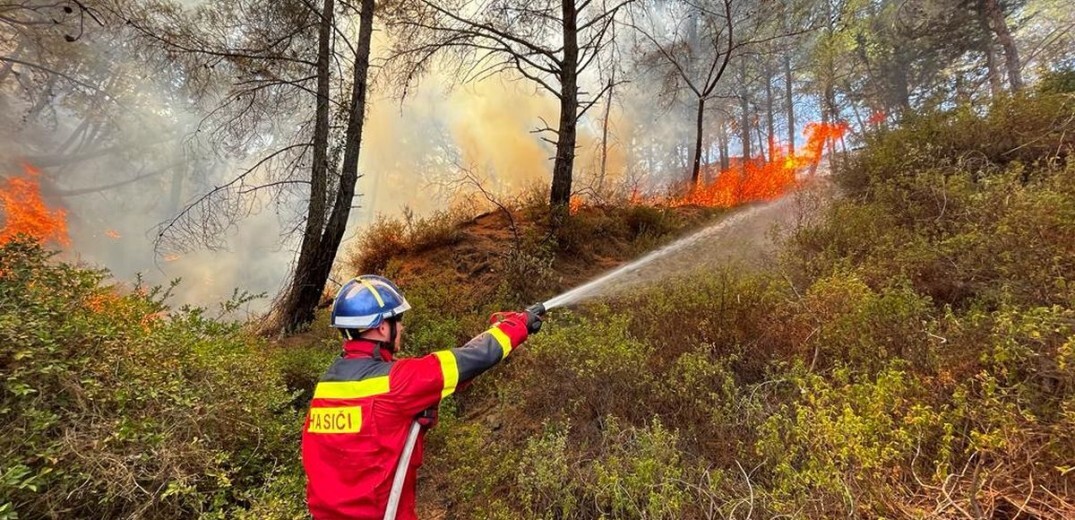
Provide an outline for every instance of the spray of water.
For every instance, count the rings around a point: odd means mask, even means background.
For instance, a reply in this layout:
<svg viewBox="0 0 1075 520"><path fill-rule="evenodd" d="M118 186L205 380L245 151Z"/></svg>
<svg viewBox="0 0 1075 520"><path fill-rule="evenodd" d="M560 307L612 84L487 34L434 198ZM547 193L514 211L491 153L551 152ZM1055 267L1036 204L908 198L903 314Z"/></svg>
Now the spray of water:
<svg viewBox="0 0 1075 520"><path fill-rule="evenodd" d="M786 199L762 205L753 206L648 254L548 300L543 305L547 310L576 303L594 297L607 294L644 278L661 278L672 271L662 270L655 273L644 272L646 267L661 259L674 256L679 256L685 253L697 253L695 246L714 239L717 235L752 221L769 220L761 218L764 214L771 214L773 209L784 208L787 204Z"/></svg>

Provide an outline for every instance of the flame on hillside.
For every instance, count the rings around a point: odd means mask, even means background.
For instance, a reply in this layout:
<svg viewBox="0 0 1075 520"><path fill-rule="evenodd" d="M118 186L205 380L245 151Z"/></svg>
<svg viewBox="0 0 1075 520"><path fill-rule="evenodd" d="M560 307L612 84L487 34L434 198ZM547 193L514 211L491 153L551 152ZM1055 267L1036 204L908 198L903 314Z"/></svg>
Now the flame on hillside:
<svg viewBox="0 0 1075 520"><path fill-rule="evenodd" d="M803 129L808 141L801 151L793 154L785 148L777 148L771 160L760 157L742 160L717 174L711 183L697 186L682 196L672 198L664 203L671 206L683 206L694 205L716 207L730 207L751 202L771 200L781 197L796 185L798 171L808 168L812 173L821 160L826 143L842 138L849 126L845 123L832 124L810 123Z"/></svg>
<svg viewBox="0 0 1075 520"><path fill-rule="evenodd" d="M0 188L0 216L2 223L0 230L0 245L6 244L18 235L26 235L42 243L50 241L60 245L68 245L70 241L68 235L65 209L50 209L42 200L38 179L41 171L30 165L24 165L24 175L7 179Z"/></svg>

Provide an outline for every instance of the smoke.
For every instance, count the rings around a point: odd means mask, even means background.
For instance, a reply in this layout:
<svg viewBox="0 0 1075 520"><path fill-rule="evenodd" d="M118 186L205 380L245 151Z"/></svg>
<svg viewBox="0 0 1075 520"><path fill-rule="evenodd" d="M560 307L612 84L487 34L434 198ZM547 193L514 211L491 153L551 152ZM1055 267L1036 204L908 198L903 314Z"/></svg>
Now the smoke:
<svg viewBox="0 0 1075 520"><path fill-rule="evenodd" d="M11 81L0 82L0 177L19 174L23 160L42 168L42 193L51 206L67 209L71 241L63 256L87 265L108 268L119 282L127 284L139 276L152 285L183 278L172 303L210 305L229 297L234 288L273 296L283 285L299 244L292 230L303 206L301 189L288 198L261 197L245 206L228 209L247 217L213 236L221 248L179 251L155 251L157 225L173 217L187 204L229 180L257 159L222 155L204 133L205 110L187 99L174 71L164 65L149 71L142 57L112 36L87 34L64 50L82 76L109 85L109 94L70 89L63 79L37 78L41 85L59 81L57 92L29 96ZM403 100L379 82L370 101L361 152L359 194L346 239L353 239L379 215L396 215L405 207L420 215L442 207L458 195L448 188L462 166L475 170L488 180L490 191L508 197L531 185L550 183L554 146L541 138L555 139L555 134L536 130L559 120L557 99L510 73L459 86L448 71L432 72ZM642 73L613 91L613 105L609 113L605 187L626 182L654 186L678 179L686 162L685 136L692 131L678 108L656 97L660 84ZM590 187L599 176L606 99L602 99L579 121L575 189ZM595 70L582 77L584 92L598 93L603 83ZM644 162L629 151L646 149L648 160ZM252 311L264 310L270 299L254 303ZM380 41L374 52L382 55L387 46ZM271 133L260 138L271 142Z"/></svg>

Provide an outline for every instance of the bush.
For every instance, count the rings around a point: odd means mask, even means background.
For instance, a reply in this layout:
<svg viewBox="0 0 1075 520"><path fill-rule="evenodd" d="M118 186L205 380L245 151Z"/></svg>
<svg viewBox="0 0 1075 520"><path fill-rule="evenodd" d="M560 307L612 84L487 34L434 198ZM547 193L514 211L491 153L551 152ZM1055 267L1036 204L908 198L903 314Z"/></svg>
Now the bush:
<svg viewBox="0 0 1075 520"><path fill-rule="evenodd" d="M953 430L930 405L917 404L930 401L911 381L913 377L898 368L886 368L873 380L852 383L850 370L835 371L831 380L799 371L792 372L792 383L800 389L801 398L782 408L765 423L756 449L766 457L772 476L773 503L776 510L808 517L864 516L883 517L900 514L878 498L887 496L898 500L905 480L911 480L916 449L925 441L951 442L936 436Z"/></svg>
<svg viewBox="0 0 1075 520"><path fill-rule="evenodd" d="M7 432L0 441L0 502L5 514L28 518L51 518L59 511L71 518L183 518L226 511L243 503L249 490L256 488L293 460L299 419L287 406L290 400L275 365L260 354L261 342L236 324L210 319L202 308L169 309L162 303L164 292L136 287L129 295L102 284L106 274L55 262L36 244L17 241L0 247L0 364L5 367L0 413Z"/></svg>
<svg viewBox="0 0 1075 520"><path fill-rule="evenodd" d="M865 148L851 159L849 165L841 170L835 179L845 190L854 195L864 194L890 180L906 181L924 170L941 168L950 173L964 172L978 178L988 176L1014 163L1031 165L1068 157L1075 143L1075 98L1063 94L1007 96L995 99L984 115L975 107L966 105L950 111L912 114L897 128L880 131L867 135Z"/></svg>
<svg viewBox="0 0 1075 520"><path fill-rule="evenodd" d="M638 368L646 366L653 352L652 347L633 338L628 331L628 317L604 313L590 318L569 316L565 311L558 313L556 321L527 344L528 355L514 364L526 363L518 377L510 382L509 395L519 396L525 417L541 417L558 420L575 419L579 425L589 428L607 414L643 421L648 418L649 393L655 374Z"/></svg>
<svg viewBox="0 0 1075 520"><path fill-rule="evenodd" d="M1037 87L1037 91L1043 94L1056 94L1075 93L1075 69L1065 69L1048 72L1041 79Z"/></svg>
<svg viewBox="0 0 1075 520"><path fill-rule="evenodd" d="M424 251L457 243L463 237L460 223L464 221L467 215L461 208L435 212L427 217L419 218L407 208L400 219L381 216L363 232L347 255L351 271L358 273L370 273L383 272L390 260L408 253L416 254Z"/></svg>
<svg viewBox="0 0 1075 520"><path fill-rule="evenodd" d="M633 204L626 207L624 219L634 240L646 235L653 237L660 237L682 228L683 224L682 219L675 212L665 208L660 208L644 205Z"/></svg>

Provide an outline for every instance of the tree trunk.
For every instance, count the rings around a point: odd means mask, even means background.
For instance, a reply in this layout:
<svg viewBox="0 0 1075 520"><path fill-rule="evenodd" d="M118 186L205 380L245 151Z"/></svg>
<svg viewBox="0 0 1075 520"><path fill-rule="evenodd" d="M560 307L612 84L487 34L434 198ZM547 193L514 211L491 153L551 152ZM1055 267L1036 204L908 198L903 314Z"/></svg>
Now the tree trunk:
<svg viewBox="0 0 1075 520"><path fill-rule="evenodd" d="M613 70L608 86L608 97L605 108L602 127L602 142L600 171L600 175L598 181L598 190L600 191L603 187L607 172L608 145L609 123L611 109L613 98L613 91L615 83L615 70Z"/></svg>
<svg viewBox="0 0 1075 520"><path fill-rule="evenodd" d="M986 9L992 22L993 28L999 42L1004 50L1006 66L1008 72L1009 84L1012 91L1019 91L1023 86L1023 81L1021 75L1021 63L1016 45L1005 19L1005 16L997 0L984 0Z"/></svg>
<svg viewBox="0 0 1075 520"><path fill-rule="evenodd" d="M757 138L759 159L764 162L766 159L767 151L765 143L766 139L762 129L760 107L756 105L753 108L753 115L752 120L755 122L754 129Z"/></svg>
<svg viewBox="0 0 1075 520"><path fill-rule="evenodd" d="M901 115L905 116L911 112L910 91L910 79L909 77L912 60L905 48L899 47L894 54L895 67L892 70L894 105L899 108Z"/></svg>
<svg viewBox="0 0 1075 520"><path fill-rule="evenodd" d="M727 120L722 120L718 127L718 135L720 158L720 165L721 171L725 171L730 167L729 148L729 138L727 130Z"/></svg>
<svg viewBox="0 0 1075 520"><path fill-rule="evenodd" d="M312 259L319 245L324 226L327 202L329 119L331 102L330 98L332 46L334 17L334 0L324 0L318 35L318 57L316 67L317 82L316 87L316 101L310 185L310 197L308 203L305 227L297 267L305 267L303 262ZM306 273L306 269L296 269L296 281Z"/></svg>
<svg viewBox="0 0 1075 520"><path fill-rule="evenodd" d="M789 153L794 153L795 148L796 130L793 90L793 81L790 54L786 54L784 58L785 94L786 98L785 105L788 134L788 147Z"/></svg>
<svg viewBox="0 0 1075 520"><path fill-rule="evenodd" d="M572 183L573 163L575 155L577 110L578 106L577 71L578 63L577 18L576 6L573 0L562 1L564 54L560 75L561 84L560 103L560 114L550 200L555 221L561 221L566 214L570 202Z"/></svg>
<svg viewBox="0 0 1075 520"><path fill-rule="evenodd" d="M775 150L776 146L775 127L774 104L772 84L773 80L773 70L771 64L771 57L767 57L765 74L766 80L766 103L768 154L770 161L775 161Z"/></svg>
<svg viewBox="0 0 1075 520"><path fill-rule="evenodd" d="M999 71L992 32L990 27L989 14L986 5L986 0L979 0L976 5L977 19L981 33L981 49L985 57L986 63L987 75L990 87L991 97L997 97L1003 92L1002 81Z"/></svg>
<svg viewBox="0 0 1075 520"><path fill-rule="evenodd" d="M691 178L691 188L698 187L700 180L701 156L702 150L705 101L705 97L698 97L697 104L694 151Z"/></svg>
<svg viewBox="0 0 1075 520"><path fill-rule="evenodd" d="M746 164L750 159L751 155L750 116L750 101L746 83L746 63L745 58L740 58L740 78L741 83L740 104L741 117L740 128L740 135L742 150L742 167L745 171Z"/></svg>
<svg viewBox="0 0 1075 520"><path fill-rule="evenodd" d="M359 33L357 42L347 125L344 138L345 142L339 182L332 208L317 248L307 257L300 256L296 266L294 280L281 311L285 330L294 331L304 327L313 320L315 308L320 299L344 234L354 199L363 130L368 86L368 75L375 6L375 0L361 0L361 7Z"/></svg>

